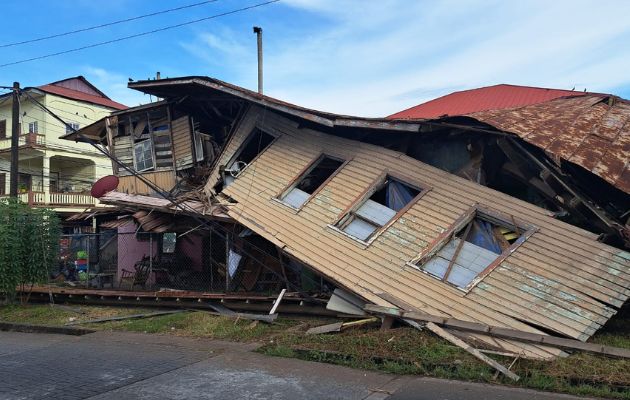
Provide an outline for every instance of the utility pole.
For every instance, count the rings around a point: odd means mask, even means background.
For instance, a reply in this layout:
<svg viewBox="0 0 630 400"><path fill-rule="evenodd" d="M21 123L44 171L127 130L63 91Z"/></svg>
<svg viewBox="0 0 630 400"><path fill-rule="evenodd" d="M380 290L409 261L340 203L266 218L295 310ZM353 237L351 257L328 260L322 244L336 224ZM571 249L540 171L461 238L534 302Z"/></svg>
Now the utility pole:
<svg viewBox="0 0 630 400"><path fill-rule="evenodd" d="M258 93L263 95L263 59L262 36L262 27L253 27L253 31L257 36L257 43L258 65Z"/></svg>
<svg viewBox="0 0 630 400"><path fill-rule="evenodd" d="M20 112L19 105L19 82L14 82L13 85L12 108L12 125L11 148L11 161L10 184L10 196L17 199L18 191L18 180L19 174L18 174L19 140L19 116Z"/></svg>

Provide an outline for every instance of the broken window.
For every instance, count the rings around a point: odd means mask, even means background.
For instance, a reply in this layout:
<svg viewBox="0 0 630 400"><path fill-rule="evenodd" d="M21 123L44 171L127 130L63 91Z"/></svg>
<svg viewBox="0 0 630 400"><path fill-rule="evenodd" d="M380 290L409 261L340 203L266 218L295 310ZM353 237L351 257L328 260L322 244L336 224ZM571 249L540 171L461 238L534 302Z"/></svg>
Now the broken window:
<svg viewBox="0 0 630 400"><path fill-rule="evenodd" d="M154 167L153 152L153 148L151 140L147 139L134 144L134 157L135 167L136 171L140 172L155 168Z"/></svg>
<svg viewBox="0 0 630 400"><path fill-rule="evenodd" d="M421 190L394 178L390 176L386 176L383 182L374 188L372 194L363 202L339 221L337 227L349 235L362 241L367 241L376 232L392 220L398 212L402 210L420 194Z"/></svg>
<svg viewBox="0 0 630 400"><path fill-rule="evenodd" d="M298 177L297 181L286 190L279 198L283 202L293 207L298 209L305 204L308 199L342 166L343 161L335 158L323 155L312 164Z"/></svg>
<svg viewBox="0 0 630 400"><path fill-rule="evenodd" d="M533 231L517 226L514 222L502 221L478 211L474 211L474 215L463 227L459 228L450 240L431 258L423 266L417 266L429 274L462 290L467 290L476 278L484 275L510 253L513 248L518 245L517 240L523 236L529 236Z"/></svg>
<svg viewBox="0 0 630 400"><path fill-rule="evenodd" d="M256 128L249 136L227 165L225 169L224 181L225 186L231 184L238 175L260 154L270 145L275 138L274 136Z"/></svg>

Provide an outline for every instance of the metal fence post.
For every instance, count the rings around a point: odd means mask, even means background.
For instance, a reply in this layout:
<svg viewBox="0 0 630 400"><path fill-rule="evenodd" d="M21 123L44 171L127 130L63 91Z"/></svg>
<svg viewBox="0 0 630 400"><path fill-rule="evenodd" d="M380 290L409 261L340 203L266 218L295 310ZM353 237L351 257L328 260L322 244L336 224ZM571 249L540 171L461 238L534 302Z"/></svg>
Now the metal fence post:
<svg viewBox="0 0 630 400"><path fill-rule="evenodd" d="M151 280L151 278L153 270L153 233L149 233L149 272L148 277L149 285L152 289L153 287L153 283Z"/></svg>

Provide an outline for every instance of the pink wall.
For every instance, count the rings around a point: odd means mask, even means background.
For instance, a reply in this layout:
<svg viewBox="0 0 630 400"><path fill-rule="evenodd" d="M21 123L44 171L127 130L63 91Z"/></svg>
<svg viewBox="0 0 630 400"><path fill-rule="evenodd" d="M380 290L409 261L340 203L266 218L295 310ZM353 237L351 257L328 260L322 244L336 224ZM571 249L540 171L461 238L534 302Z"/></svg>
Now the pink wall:
<svg viewBox="0 0 630 400"><path fill-rule="evenodd" d="M151 254L150 241L138 241L135 234L136 228L135 224L130 223L118 228L118 278L123 269L130 271L134 271L134 266L136 262L141 260L144 255L148 256ZM157 240L153 240L153 255L157 257Z"/></svg>

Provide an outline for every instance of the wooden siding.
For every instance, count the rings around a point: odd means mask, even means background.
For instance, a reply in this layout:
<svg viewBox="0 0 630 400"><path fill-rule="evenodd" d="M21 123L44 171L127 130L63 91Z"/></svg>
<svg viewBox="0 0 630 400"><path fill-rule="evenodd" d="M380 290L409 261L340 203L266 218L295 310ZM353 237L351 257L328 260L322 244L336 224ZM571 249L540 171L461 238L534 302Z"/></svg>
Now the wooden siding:
<svg viewBox="0 0 630 400"><path fill-rule="evenodd" d="M139 179L133 176L119 176L120 180L117 189L117 191L130 194L138 194L145 195L154 194L154 190L150 188L147 184L143 182ZM173 171L162 171L158 172L152 172L142 173L143 178L148 180L160 188L164 191L168 191L174 187L176 183L175 175Z"/></svg>
<svg viewBox="0 0 630 400"><path fill-rule="evenodd" d="M281 134L279 138L228 187L223 192L239 202L231 207L231 216L336 282L378 305L391 306L392 298L427 313L534 332L538 326L584 341L608 320L630 295L630 253L594 241L592 233L552 218L546 210L435 168L402 154L376 146L349 140L307 129L298 129L297 124L267 110L262 129ZM475 204L502 213L515 216L517 220L538 227L537 231L471 290L465 293L407 265ZM411 178L410 184L431 189L367 246L328 227L383 173L400 174ZM298 212L272 200L308 165L323 153L338 156L350 161ZM253 107L240 123L239 129L227 145L217 165L225 164L255 126L259 109ZM518 344L531 357L549 357L549 348ZM217 167L205 187L210 193L219 175ZM515 345L505 341L503 347L515 349Z"/></svg>
<svg viewBox="0 0 630 400"><path fill-rule="evenodd" d="M188 116L184 116L172 121L171 125L173 140L173 150L175 162L175 166L178 170L190 167L193 165L193 148L192 135L190 127L190 121Z"/></svg>
<svg viewBox="0 0 630 400"><path fill-rule="evenodd" d="M135 169L133 159L133 142L131 136L119 136L114 138L114 147L113 145L114 156L123 164L132 169ZM118 172L121 177L129 175L131 174L123 168L119 168Z"/></svg>

